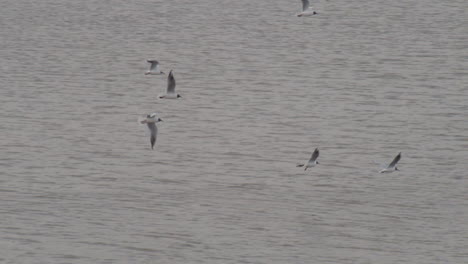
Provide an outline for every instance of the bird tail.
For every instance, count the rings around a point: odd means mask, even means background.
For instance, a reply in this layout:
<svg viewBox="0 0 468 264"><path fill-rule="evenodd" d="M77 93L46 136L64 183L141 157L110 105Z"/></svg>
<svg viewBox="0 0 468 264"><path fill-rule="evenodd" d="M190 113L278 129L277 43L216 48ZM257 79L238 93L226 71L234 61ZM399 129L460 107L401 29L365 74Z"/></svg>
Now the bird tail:
<svg viewBox="0 0 468 264"><path fill-rule="evenodd" d="M151 148L154 149L155 141L156 143L156 138L153 136L151 136L150 140L151 144Z"/></svg>

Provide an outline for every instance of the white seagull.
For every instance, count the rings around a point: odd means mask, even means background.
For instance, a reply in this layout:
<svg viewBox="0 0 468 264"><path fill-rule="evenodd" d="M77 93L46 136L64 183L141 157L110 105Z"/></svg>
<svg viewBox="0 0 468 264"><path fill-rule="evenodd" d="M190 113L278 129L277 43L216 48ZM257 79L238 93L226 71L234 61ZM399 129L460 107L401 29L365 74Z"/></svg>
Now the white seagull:
<svg viewBox="0 0 468 264"><path fill-rule="evenodd" d="M167 90L166 94L159 95L158 97L161 99L176 99L181 97L180 95L175 92L175 88L176 84L175 79L172 73L172 70L171 70L168 76L167 85Z"/></svg>
<svg viewBox="0 0 468 264"><path fill-rule="evenodd" d="M298 164L297 167L305 167L304 171L308 169L306 168L313 167L317 164L319 164L319 161L318 163L317 159L319 155L319 151L317 147L312 154L311 158L309 160L306 164Z"/></svg>
<svg viewBox="0 0 468 264"><path fill-rule="evenodd" d="M297 14L298 17L307 16L315 15L318 13L310 9L309 7L310 5L309 0L302 0L302 7L303 11Z"/></svg>
<svg viewBox="0 0 468 264"><path fill-rule="evenodd" d="M156 140L157 134L157 130L156 123L164 120L158 118L156 113L152 113L147 115L146 118L139 122L142 124L147 124L148 127L150 131L150 138L151 148L154 149L154 147Z"/></svg>
<svg viewBox="0 0 468 264"><path fill-rule="evenodd" d="M164 72L160 71L159 64L160 63L156 60L147 60L147 62L151 64L150 67L150 69L144 74L147 75L157 75L164 74Z"/></svg>
<svg viewBox="0 0 468 264"><path fill-rule="evenodd" d="M382 169L380 172L381 173L391 173L395 171L399 171L396 165L401 158L401 152L400 152L387 167Z"/></svg>

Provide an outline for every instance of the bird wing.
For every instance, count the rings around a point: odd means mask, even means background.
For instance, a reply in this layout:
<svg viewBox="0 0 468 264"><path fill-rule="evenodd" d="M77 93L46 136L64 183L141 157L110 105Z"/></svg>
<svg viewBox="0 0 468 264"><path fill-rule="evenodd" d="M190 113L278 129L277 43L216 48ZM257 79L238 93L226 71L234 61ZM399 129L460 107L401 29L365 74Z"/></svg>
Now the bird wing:
<svg viewBox="0 0 468 264"><path fill-rule="evenodd" d="M155 123L154 122L150 122L148 123L147 124L149 131L150 129L151 136L155 137L156 139L157 133L157 128Z"/></svg>
<svg viewBox="0 0 468 264"><path fill-rule="evenodd" d="M318 158L319 154L319 151L317 147L312 154L311 159L310 157L310 161L314 161Z"/></svg>
<svg viewBox="0 0 468 264"><path fill-rule="evenodd" d="M173 93L175 93L175 88L176 84L175 79L172 73L172 70L171 70L168 76L167 91L168 94Z"/></svg>
<svg viewBox="0 0 468 264"><path fill-rule="evenodd" d="M388 168L392 168L395 167L399 160L400 160L401 156L401 151L393 160L389 165Z"/></svg>
<svg viewBox="0 0 468 264"><path fill-rule="evenodd" d="M150 71L159 71L159 62L156 60L148 60L147 62L151 64L150 67Z"/></svg>
<svg viewBox="0 0 468 264"><path fill-rule="evenodd" d="M310 5L309 0L302 0L303 10L304 11L306 11L309 7Z"/></svg>

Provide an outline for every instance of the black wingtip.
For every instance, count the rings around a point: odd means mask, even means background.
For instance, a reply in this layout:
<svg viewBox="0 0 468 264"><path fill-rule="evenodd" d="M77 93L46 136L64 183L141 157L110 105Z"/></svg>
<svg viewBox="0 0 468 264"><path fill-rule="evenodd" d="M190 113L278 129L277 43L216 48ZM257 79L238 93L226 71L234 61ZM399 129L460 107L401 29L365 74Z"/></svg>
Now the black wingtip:
<svg viewBox="0 0 468 264"><path fill-rule="evenodd" d="M150 139L151 147L153 149L154 149L155 141L156 143L156 138L152 136Z"/></svg>

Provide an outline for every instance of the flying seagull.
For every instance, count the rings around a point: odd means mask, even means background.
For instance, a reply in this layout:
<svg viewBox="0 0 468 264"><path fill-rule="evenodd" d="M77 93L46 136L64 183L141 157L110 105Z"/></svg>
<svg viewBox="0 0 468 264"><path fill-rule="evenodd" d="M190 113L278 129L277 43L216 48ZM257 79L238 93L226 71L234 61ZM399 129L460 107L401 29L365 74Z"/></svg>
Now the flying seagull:
<svg viewBox="0 0 468 264"><path fill-rule="evenodd" d="M401 158L401 151L386 168L384 168L379 172L382 173L391 173L395 171L399 171L396 165L399 161Z"/></svg>
<svg viewBox="0 0 468 264"><path fill-rule="evenodd" d="M147 124L148 127L150 131L150 138L151 148L154 149L154 147L156 140L157 134L157 130L156 123L164 120L158 118L156 113L152 113L147 115L146 118L139 122L142 124Z"/></svg>
<svg viewBox="0 0 468 264"><path fill-rule="evenodd" d="M318 13L314 11L309 9L310 5L309 0L302 0L302 12L298 13L297 16L300 17L305 16L309 16L317 14Z"/></svg>
<svg viewBox="0 0 468 264"><path fill-rule="evenodd" d="M144 74L147 75L157 75L164 74L164 72L160 71L159 64L160 63L156 60L147 60L147 62L151 64L149 70Z"/></svg>
<svg viewBox="0 0 468 264"><path fill-rule="evenodd" d="M298 164L297 167L305 167L304 171L308 169L306 168L313 167L317 164L319 164L319 161L318 163L317 159L319 156L319 151L317 147L312 154L311 158L309 160L306 164Z"/></svg>
<svg viewBox="0 0 468 264"><path fill-rule="evenodd" d="M166 94L159 95L158 97L161 99L176 99L181 97L180 95L175 92L175 88L176 84L175 79L172 73L172 70L171 70L168 76L167 85L167 90Z"/></svg>

